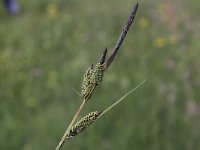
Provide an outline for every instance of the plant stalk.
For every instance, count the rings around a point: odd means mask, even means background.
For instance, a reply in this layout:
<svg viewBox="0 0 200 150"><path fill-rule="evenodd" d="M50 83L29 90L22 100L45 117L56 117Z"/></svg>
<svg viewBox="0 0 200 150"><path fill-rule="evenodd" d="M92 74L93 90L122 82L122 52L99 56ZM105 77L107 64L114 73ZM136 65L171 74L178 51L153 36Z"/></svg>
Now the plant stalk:
<svg viewBox="0 0 200 150"><path fill-rule="evenodd" d="M63 136L56 148L55 150L60 150L60 149L63 145L70 130L73 125L78 117L83 108L86 103L86 102L85 98L77 111L74 116L68 127Z"/></svg>

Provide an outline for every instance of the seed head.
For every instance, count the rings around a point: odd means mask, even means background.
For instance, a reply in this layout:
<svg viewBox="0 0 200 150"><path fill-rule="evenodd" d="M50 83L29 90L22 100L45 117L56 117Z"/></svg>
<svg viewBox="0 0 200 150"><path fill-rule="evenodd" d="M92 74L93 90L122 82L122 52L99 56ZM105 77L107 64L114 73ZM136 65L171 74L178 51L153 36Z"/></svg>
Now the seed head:
<svg viewBox="0 0 200 150"><path fill-rule="evenodd" d="M72 127L69 132L69 133L66 138L69 139L70 139L83 131L90 125L94 122L101 113L101 111L93 111L95 112L90 112L89 114L84 117L74 125Z"/></svg>

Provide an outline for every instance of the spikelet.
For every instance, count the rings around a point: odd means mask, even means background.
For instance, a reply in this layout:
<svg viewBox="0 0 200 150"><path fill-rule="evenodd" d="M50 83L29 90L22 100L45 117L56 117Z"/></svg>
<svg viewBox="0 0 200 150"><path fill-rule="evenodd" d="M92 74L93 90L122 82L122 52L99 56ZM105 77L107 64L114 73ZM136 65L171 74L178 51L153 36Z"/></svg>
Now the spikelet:
<svg viewBox="0 0 200 150"><path fill-rule="evenodd" d="M102 82L103 78L104 71L105 69L104 68L104 64L97 63L94 69L93 70L92 77L91 78L91 82L94 84L98 85Z"/></svg>
<svg viewBox="0 0 200 150"><path fill-rule="evenodd" d="M92 66L87 69L85 74L84 75L82 87L82 94L83 98L88 97L88 95L90 99L89 93L90 95L90 92L92 88L92 84L91 79L93 72L92 68L94 67L91 65Z"/></svg>
<svg viewBox="0 0 200 150"><path fill-rule="evenodd" d="M74 137L78 134L85 130L86 128L94 122L101 113L101 111L93 111L95 112L90 112L89 114L84 117L74 125L72 127L69 132L69 133L66 138L69 139L73 138Z"/></svg>

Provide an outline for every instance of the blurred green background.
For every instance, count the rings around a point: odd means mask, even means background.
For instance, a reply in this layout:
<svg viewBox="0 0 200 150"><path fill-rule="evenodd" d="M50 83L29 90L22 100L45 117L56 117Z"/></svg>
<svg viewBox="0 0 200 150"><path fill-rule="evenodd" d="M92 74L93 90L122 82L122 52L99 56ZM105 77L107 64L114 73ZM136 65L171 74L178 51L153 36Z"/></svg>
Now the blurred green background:
<svg viewBox="0 0 200 150"><path fill-rule="evenodd" d="M0 150L47 150L55 148L82 100L73 90L81 91L81 85L84 72L91 63L96 63L99 59L103 50L107 46L110 52L114 46L123 27L136 1L132 0L123 1L119 0L59 0L55 1L43 0L28 1L24 0L19 0L21 7L21 15L13 17L7 14L4 7L0 4ZM63 149L78 150L170 150L195 150L200 149L200 71L199 67L200 63L199 41L200 33L200 21L199 16L200 0L161 0L142 0L136 18L114 62L106 73L103 84L95 92L92 99L87 105L82 116L91 111L103 110L128 91L133 88L154 71L156 75L125 100L81 134L64 145Z"/></svg>

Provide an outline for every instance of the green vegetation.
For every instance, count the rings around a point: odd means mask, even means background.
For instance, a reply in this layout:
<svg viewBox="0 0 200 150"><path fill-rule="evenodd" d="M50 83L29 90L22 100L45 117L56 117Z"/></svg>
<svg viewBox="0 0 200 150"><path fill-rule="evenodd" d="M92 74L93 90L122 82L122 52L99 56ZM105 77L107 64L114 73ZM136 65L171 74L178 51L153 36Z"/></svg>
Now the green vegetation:
<svg viewBox="0 0 200 150"><path fill-rule="evenodd" d="M82 99L73 89L80 91L84 72L93 61L95 63L106 46L111 51L132 8L137 1L105 0L98 1L86 0L61 0L53 2L36 0L32 1L20 0L23 12L19 17L7 16L2 5L0 7L0 110L0 149L5 150L19 149L24 150L42 150L54 149L66 129ZM83 116L94 110L103 110L139 83L154 71L157 75L142 86L119 105L95 123L84 132L64 145L62 149L80 150L130 150L134 149L139 150L155 150L163 149L169 150L200 149L200 119L200 95L199 91L200 87L200 56L199 48L200 22L199 17L200 2L196 0L186 1L152 0L154 1L141 1L136 18L113 64L108 70L100 87L94 92L92 100L87 105L82 115Z"/></svg>

